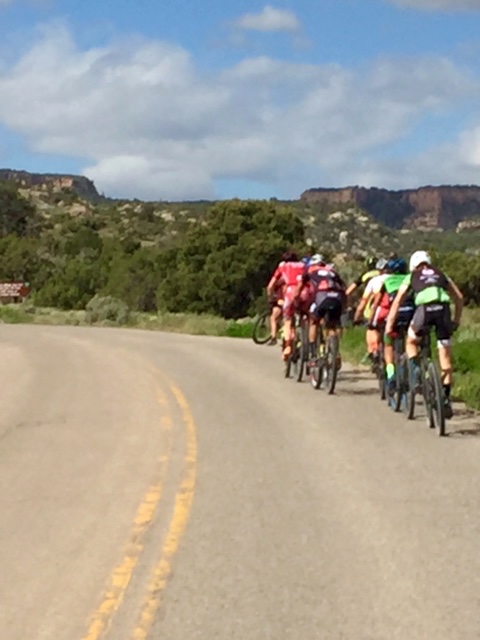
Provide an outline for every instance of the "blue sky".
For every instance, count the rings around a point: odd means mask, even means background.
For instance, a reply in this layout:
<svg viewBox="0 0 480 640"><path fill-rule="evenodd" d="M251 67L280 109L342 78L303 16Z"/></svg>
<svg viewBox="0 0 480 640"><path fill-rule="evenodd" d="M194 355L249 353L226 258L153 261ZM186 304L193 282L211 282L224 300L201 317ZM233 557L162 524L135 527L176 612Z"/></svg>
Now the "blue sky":
<svg viewBox="0 0 480 640"><path fill-rule="evenodd" d="M305 188L359 185L399 189L431 184L480 184L480 0L302 0L264 3L251 0L211 0L207 3L191 0L115 0L115 4L91 0L0 0L0 166L41 172L80 173L93 179L99 190L112 197L176 200L206 198L297 198Z"/></svg>

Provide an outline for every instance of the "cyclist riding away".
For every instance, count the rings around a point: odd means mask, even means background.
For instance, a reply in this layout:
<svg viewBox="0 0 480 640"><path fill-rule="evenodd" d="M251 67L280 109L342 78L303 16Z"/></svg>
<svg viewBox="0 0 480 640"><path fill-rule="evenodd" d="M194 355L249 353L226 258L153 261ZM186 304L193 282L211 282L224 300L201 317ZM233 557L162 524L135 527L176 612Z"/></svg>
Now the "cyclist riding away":
<svg viewBox="0 0 480 640"><path fill-rule="evenodd" d="M310 313L309 334L309 355L314 360L316 356L316 342L319 323L326 322L325 327L329 333L339 333L341 326L341 316L345 307L346 299L346 284L333 267L327 263L323 256L316 254L311 258L309 268L304 275L299 290L308 290L310 299L309 309ZM337 369L341 368L340 356L338 356Z"/></svg>
<svg viewBox="0 0 480 640"><path fill-rule="evenodd" d="M367 284L354 316L353 324L360 324L365 320L367 323L366 340L367 350L367 356L374 368L378 361L378 353L380 345L380 333L379 328L372 323L373 319L371 316L372 307L374 299L381 289L384 281L388 274L386 273L387 260L381 258L375 263L377 274L370 279Z"/></svg>
<svg viewBox="0 0 480 640"><path fill-rule="evenodd" d="M380 273L376 267L378 259L374 257L368 257L365 261L366 271L361 274L354 282L350 284L346 290L346 295L349 296L358 288L362 286L366 286L369 281L374 277Z"/></svg>
<svg viewBox="0 0 480 640"><path fill-rule="evenodd" d="M400 309L409 293L413 293L416 309L407 334L406 351L409 358L414 360L417 367L418 344L425 330L429 331L431 327L435 328L440 366L445 400L445 418L452 418L452 412L450 397L452 378L452 354L451 341L452 333L460 324L463 306L463 296L455 283L445 274L433 265L429 254L425 251L417 251L411 256L409 267L410 273L399 289L387 318L386 332L392 331ZM454 320L452 324L450 304L453 300L454 307Z"/></svg>
<svg viewBox="0 0 480 640"><path fill-rule="evenodd" d="M270 300L276 287L283 286L283 301L282 312L284 323L284 341L282 355L284 360L287 360L292 351L292 327L294 315L296 308L296 303L295 299L298 285L307 268L304 263L300 261L297 255L294 251L289 251L283 255L282 260L277 267L267 287L267 294Z"/></svg>
<svg viewBox="0 0 480 640"><path fill-rule="evenodd" d="M384 326L391 306L400 287L404 281L408 271L406 261L402 258L394 258L389 260L386 266L387 277L383 281L380 291L376 295L373 303L372 312L372 325L376 328L381 330ZM386 371L388 390L391 395L395 391L395 376L394 353L393 341L398 336L398 332L409 325L414 313L414 303L413 296L408 296L403 302L398 314L395 324L391 333L385 332L383 337L384 345L384 358L386 367Z"/></svg>

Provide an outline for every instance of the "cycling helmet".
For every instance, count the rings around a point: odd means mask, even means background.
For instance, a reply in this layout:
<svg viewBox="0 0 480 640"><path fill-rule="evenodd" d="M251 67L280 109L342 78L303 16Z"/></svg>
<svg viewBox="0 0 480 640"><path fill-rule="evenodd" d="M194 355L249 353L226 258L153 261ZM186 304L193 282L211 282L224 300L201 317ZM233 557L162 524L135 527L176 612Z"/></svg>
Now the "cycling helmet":
<svg viewBox="0 0 480 640"><path fill-rule="evenodd" d="M431 260L430 256L427 252L423 250L415 251L410 258L409 267L410 272L414 271L417 267L424 263L431 264Z"/></svg>
<svg viewBox="0 0 480 640"><path fill-rule="evenodd" d="M386 270L391 273L398 274L407 274L407 265L406 261L402 258L397 257L389 259L386 266Z"/></svg>
<svg viewBox="0 0 480 640"><path fill-rule="evenodd" d="M286 251L282 256L282 261L285 262L296 262L298 261L298 257L295 251Z"/></svg>
<svg viewBox="0 0 480 640"><path fill-rule="evenodd" d="M310 265L321 264L326 264L324 257L320 254L314 254L310 259Z"/></svg>
<svg viewBox="0 0 480 640"><path fill-rule="evenodd" d="M379 259L378 259L375 265L375 268L380 271L382 271L386 269L388 262L385 258L381 258Z"/></svg>
<svg viewBox="0 0 480 640"><path fill-rule="evenodd" d="M374 269L376 265L377 261L377 258L375 257L369 256L371 257L367 257L365 261L365 265L368 270Z"/></svg>

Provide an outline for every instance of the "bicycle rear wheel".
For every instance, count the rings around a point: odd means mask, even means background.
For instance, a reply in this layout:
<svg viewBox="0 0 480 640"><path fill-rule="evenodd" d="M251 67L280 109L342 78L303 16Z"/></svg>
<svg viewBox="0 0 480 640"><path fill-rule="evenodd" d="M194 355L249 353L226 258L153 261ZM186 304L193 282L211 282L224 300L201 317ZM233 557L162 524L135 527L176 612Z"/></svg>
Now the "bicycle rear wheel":
<svg viewBox="0 0 480 640"><path fill-rule="evenodd" d="M312 387L316 390L320 389L324 378L325 364L325 346L323 342L323 339L320 335L321 328L319 331L319 335L317 336L316 347L315 351L316 355L315 363L310 368L310 379Z"/></svg>
<svg viewBox="0 0 480 640"><path fill-rule="evenodd" d="M411 420L414 418L415 410L415 401L416 397L415 386L416 385L414 364L405 353L403 353L400 360L400 367L398 372L397 370L397 385L400 384L400 392L402 396L401 400L400 407L406 415L407 419Z"/></svg>
<svg viewBox="0 0 480 640"><path fill-rule="evenodd" d="M431 395L432 407L431 412L433 424L438 436L445 436L445 408L444 393L439 372L436 366L433 362L430 362L428 368L428 376L431 382Z"/></svg>
<svg viewBox="0 0 480 640"><path fill-rule="evenodd" d="M262 345L267 343L271 339L270 320L270 311L267 310L260 314L256 320L253 326L252 333L252 338L255 344Z"/></svg>
<svg viewBox="0 0 480 640"><path fill-rule="evenodd" d="M378 382L379 392L381 400L386 400L386 380L385 363L383 353L383 348L379 350L379 360L376 371L377 378Z"/></svg>
<svg viewBox="0 0 480 640"><path fill-rule="evenodd" d="M308 327L306 321L303 321L299 329L299 354L298 358L297 381L299 382L303 381L302 380L308 358Z"/></svg>
<svg viewBox="0 0 480 640"><path fill-rule="evenodd" d="M325 364L326 368L326 387L329 395L334 394L338 371L337 366L337 359L339 351L339 341L337 335L329 335L326 340L326 360Z"/></svg>

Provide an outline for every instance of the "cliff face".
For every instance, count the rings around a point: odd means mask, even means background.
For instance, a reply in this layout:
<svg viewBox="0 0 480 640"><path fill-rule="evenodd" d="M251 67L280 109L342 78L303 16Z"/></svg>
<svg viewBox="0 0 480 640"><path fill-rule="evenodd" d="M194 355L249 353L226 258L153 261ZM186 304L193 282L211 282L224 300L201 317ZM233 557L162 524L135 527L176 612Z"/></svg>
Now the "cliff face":
<svg viewBox="0 0 480 640"><path fill-rule="evenodd" d="M41 188L46 190L50 188L53 192L65 189L70 189L83 199L94 202L98 202L101 198L93 182L87 178L83 176L56 174L48 174L32 173L24 171L7 169L0 169L0 180L16 182L19 186L29 188L34 187Z"/></svg>
<svg viewBox="0 0 480 640"><path fill-rule="evenodd" d="M388 226L399 229L455 229L459 223L472 218L480 218L480 186L426 186L418 189L394 191L375 188L351 187L336 189L313 188L306 191L301 195L300 200L311 203L321 203L327 205L343 205L349 202L358 206Z"/></svg>

